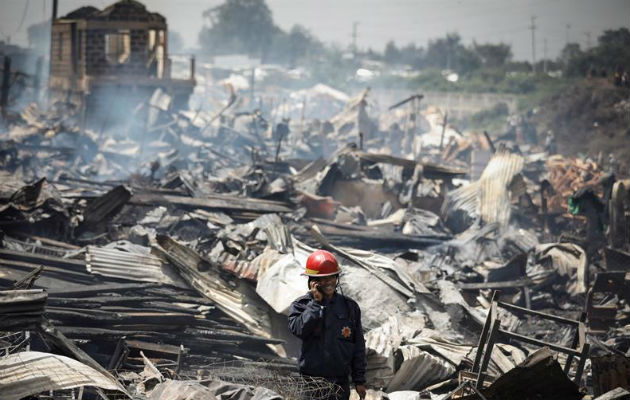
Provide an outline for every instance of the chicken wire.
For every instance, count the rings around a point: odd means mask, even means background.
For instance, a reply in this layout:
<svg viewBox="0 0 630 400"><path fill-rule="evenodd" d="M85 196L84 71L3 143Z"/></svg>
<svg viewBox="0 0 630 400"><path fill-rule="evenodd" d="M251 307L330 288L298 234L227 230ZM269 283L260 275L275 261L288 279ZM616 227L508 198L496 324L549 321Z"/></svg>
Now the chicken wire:
<svg viewBox="0 0 630 400"><path fill-rule="evenodd" d="M19 332L0 332L0 357L5 357L11 354L27 350L30 345L30 332L26 331L21 331Z"/></svg>
<svg viewBox="0 0 630 400"><path fill-rule="evenodd" d="M333 397L342 390L340 386L320 378L300 375L289 370L295 368L280 364L241 361L229 361L208 365L196 376L180 377L184 379L188 378L198 380L202 376L202 381L219 380L226 382L251 386L263 387L271 390L288 400L306 399L317 400Z"/></svg>

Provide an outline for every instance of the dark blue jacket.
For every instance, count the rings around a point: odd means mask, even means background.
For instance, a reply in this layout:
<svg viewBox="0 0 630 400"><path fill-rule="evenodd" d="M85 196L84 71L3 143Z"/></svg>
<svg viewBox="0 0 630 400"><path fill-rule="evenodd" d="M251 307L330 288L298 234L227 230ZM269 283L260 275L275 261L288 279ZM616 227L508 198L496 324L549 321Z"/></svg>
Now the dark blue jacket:
<svg viewBox="0 0 630 400"><path fill-rule="evenodd" d="M365 349L365 341L362 328L360 309L357 303L351 299L336 293L330 301L316 302L310 293L295 299L290 308L289 321L289 330L303 341L298 364L300 374L327 378L339 382L347 382L349 374L355 384L365 383L366 356Z"/></svg>

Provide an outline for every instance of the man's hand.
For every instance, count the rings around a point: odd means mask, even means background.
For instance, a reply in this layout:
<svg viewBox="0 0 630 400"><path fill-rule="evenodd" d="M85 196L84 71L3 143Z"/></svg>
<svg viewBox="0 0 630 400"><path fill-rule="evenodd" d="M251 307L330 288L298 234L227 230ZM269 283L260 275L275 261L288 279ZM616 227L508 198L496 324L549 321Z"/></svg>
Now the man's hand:
<svg viewBox="0 0 630 400"><path fill-rule="evenodd" d="M361 384L357 385L356 385L355 389L357 392L361 400L365 399L366 395L366 389L365 385Z"/></svg>
<svg viewBox="0 0 630 400"><path fill-rule="evenodd" d="M313 297L316 302L321 302L323 299L323 294L318 288L319 282L312 280L310 284L310 291Z"/></svg>

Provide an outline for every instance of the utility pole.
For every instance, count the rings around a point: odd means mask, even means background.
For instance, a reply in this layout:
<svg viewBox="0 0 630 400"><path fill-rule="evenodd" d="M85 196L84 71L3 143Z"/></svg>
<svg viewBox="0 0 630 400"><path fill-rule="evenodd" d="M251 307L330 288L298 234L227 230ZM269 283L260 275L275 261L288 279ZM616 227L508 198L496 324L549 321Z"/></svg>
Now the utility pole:
<svg viewBox="0 0 630 400"><path fill-rule="evenodd" d="M36 67L34 79L34 98L35 102L39 103L41 90L41 78L43 66L44 58L43 56L39 56L36 62Z"/></svg>
<svg viewBox="0 0 630 400"><path fill-rule="evenodd" d="M357 36L358 36L357 32L357 28L359 24L359 22L355 21L354 23L353 21L352 40L352 48L353 56L356 57L357 51Z"/></svg>
<svg viewBox="0 0 630 400"><path fill-rule="evenodd" d="M571 24L566 24L565 39L566 44L568 44L570 40L570 34Z"/></svg>
<svg viewBox="0 0 630 400"><path fill-rule="evenodd" d="M254 110L253 109L255 100L255 84L256 68L254 65L252 68L250 82L250 109Z"/></svg>
<svg viewBox="0 0 630 400"><path fill-rule="evenodd" d="M589 31L585 32L584 33L584 34L586 38L586 48L587 50L591 48L591 32Z"/></svg>
<svg viewBox="0 0 630 400"><path fill-rule="evenodd" d="M543 52L544 56L543 61L543 70L546 75L547 73L547 49L548 51L547 42L547 38L544 38L544 47Z"/></svg>
<svg viewBox="0 0 630 400"><path fill-rule="evenodd" d="M536 27L535 22L536 16L531 16L531 26L530 24L529 28L531 31L532 51L532 69L535 75L536 71L536 62L535 41L535 33Z"/></svg>
<svg viewBox="0 0 630 400"><path fill-rule="evenodd" d="M53 69L53 55L52 57L53 42L55 39L53 32L53 24L57 18L58 10L58 0L53 0L52 9L51 19L50 34L49 59L48 74L48 79L47 88L45 98L46 107L48 107L51 102L51 84Z"/></svg>
<svg viewBox="0 0 630 400"><path fill-rule="evenodd" d="M444 115L443 122L443 123L440 141L440 147L439 145L440 153L440 158L443 150L444 139L446 130L446 128L448 120L448 114L446 110Z"/></svg>
<svg viewBox="0 0 630 400"><path fill-rule="evenodd" d="M11 58L5 54L4 58L4 62L2 78L2 82L0 92L0 99L1 115L3 120L6 120L7 116L8 101L10 85L11 71Z"/></svg>

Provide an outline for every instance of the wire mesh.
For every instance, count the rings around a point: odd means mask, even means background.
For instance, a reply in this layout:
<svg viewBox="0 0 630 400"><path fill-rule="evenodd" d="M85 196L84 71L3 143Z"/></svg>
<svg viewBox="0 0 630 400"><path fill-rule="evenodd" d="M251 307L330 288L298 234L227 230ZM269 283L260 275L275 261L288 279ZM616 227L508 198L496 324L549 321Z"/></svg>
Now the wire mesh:
<svg viewBox="0 0 630 400"><path fill-rule="evenodd" d="M0 332L0 357L5 357L11 354L27 350L30 344L30 336L29 332L25 331L21 331L17 332Z"/></svg>
<svg viewBox="0 0 630 400"><path fill-rule="evenodd" d="M288 400L299 399L321 400L334 397L343 389L339 386L321 378L300 375L293 371L289 371L287 365L264 362L244 361L229 361L208 365L195 376L181 376L182 379L191 379L204 381L211 380L220 380L226 382L268 388Z"/></svg>
<svg viewBox="0 0 630 400"><path fill-rule="evenodd" d="M61 257L65 257L70 251L70 250L57 247L44 245L40 243L36 242L24 241L14 238L5 238L5 242L11 246L17 247L28 253L43 255L48 256Z"/></svg>

